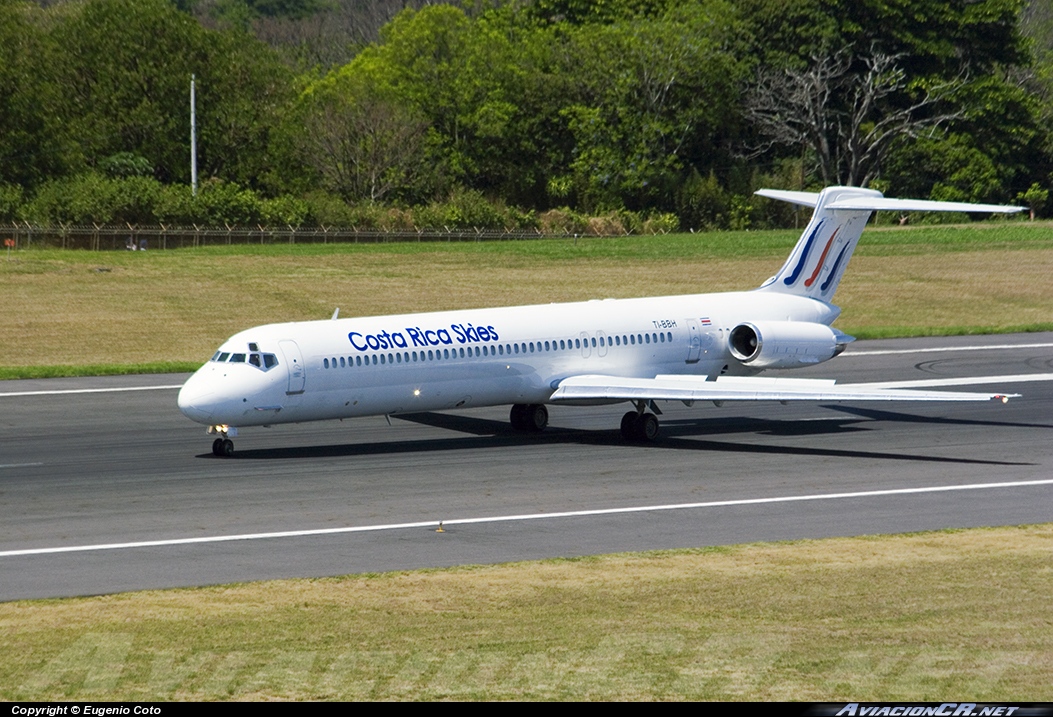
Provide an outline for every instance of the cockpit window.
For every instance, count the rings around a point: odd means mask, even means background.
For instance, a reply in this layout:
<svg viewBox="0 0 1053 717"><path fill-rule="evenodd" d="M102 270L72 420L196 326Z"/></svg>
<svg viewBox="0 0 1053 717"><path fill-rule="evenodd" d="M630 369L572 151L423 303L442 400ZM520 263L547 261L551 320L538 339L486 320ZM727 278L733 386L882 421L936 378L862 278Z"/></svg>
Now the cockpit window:
<svg viewBox="0 0 1053 717"><path fill-rule="evenodd" d="M210 360L214 362L247 363L263 371L267 371L279 365L279 361L276 355L272 353L262 353L257 350L250 353L237 353L218 351L214 354ZM250 344L250 346L256 346L256 344Z"/></svg>

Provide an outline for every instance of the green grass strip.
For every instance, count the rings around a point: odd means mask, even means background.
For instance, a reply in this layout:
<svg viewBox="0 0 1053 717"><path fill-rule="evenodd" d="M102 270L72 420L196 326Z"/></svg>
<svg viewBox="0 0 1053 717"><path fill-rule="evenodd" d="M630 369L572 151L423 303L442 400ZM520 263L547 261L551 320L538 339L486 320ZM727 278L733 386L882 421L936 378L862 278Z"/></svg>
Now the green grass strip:
<svg viewBox="0 0 1053 717"><path fill-rule="evenodd" d="M0 700L561 700L1048 701L1052 699L1053 629L1048 601L1053 588L1053 525L1043 525L733 546L307 580L291 580L84 598L0 603Z"/></svg>
<svg viewBox="0 0 1053 717"><path fill-rule="evenodd" d="M0 367L0 380L100 376L148 374L189 373L198 369L201 364L185 362L152 362L121 365L102 365L96 364L80 366L59 365L55 366L42 366Z"/></svg>

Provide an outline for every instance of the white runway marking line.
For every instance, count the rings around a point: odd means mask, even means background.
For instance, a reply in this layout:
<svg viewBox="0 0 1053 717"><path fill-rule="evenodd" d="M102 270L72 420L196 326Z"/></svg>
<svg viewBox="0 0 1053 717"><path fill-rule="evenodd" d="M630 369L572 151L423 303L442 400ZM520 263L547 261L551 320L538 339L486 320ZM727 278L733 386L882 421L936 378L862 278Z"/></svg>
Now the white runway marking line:
<svg viewBox="0 0 1053 717"><path fill-rule="evenodd" d="M40 466L45 465L41 462L33 462L29 463L0 464L0 469L9 468L29 467Z"/></svg>
<svg viewBox="0 0 1053 717"><path fill-rule="evenodd" d="M159 390L170 390L182 388L182 384L178 385L167 385L155 386L82 389L42 390L34 391L12 392L0 393L0 397L9 397L51 395L121 392Z"/></svg>
<svg viewBox="0 0 1053 717"><path fill-rule="evenodd" d="M720 501L701 503L672 504L550 513L542 513L458 519L441 519L443 526L526 521L576 517L590 517L645 512L741 506L826 500L862 498L973 490L1053 485L1053 479L1041 480L879 490L871 491ZM441 522L437 520L393 524L219 536L77 546L0 551L0 558L65 553L173 546L282 538L311 537L353 533L386 531L421 528L435 528Z"/></svg>
<svg viewBox="0 0 1053 717"><path fill-rule="evenodd" d="M876 350L846 351L840 356L845 357L858 357L884 355L941 352L966 351L1002 350L1033 348L1048 348L1053 347L1053 343L1033 343L1031 344L1011 344L946 347L888 350Z"/></svg>

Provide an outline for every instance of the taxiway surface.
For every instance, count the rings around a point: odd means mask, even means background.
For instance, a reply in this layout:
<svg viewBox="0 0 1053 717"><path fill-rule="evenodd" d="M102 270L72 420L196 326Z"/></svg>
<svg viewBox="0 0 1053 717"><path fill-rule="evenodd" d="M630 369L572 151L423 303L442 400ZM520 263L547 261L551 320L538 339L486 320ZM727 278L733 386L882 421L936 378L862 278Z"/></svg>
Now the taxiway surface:
<svg viewBox="0 0 1053 717"><path fill-rule="evenodd" d="M1008 404L740 404L733 406L662 404L662 437L656 445L624 445L616 428L625 407L551 408L551 427L539 436L523 436L508 428L506 407L386 419L382 418L247 430L238 437L233 459L214 458L203 428L185 419L175 407L175 388L185 375L0 382L0 600L91 594L287 577L302 577L743 542L1053 521L1053 382L985 384L954 389L1022 392ZM1053 371L1053 334L858 342L831 363L792 375L835 378L842 382L1043 374Z"/></svg>

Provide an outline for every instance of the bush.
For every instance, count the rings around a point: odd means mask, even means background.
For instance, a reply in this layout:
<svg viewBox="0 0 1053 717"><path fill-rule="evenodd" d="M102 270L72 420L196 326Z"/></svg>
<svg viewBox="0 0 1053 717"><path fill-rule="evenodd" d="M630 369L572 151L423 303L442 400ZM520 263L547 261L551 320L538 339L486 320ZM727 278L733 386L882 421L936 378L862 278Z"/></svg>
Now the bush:
<svg viewBox="0 0 1053 717"><path fill-rule="evenodd" d="M728 227L734 231L741 231L749 229L752 223L752 217L754 209L750 196L735 195L731 197Z"/></svg>
<svg viewBox="0 0 1053 717"><path fill-rule="evenodd" d="M731 203L729 196L712 173L706 178L701 177L696 169L689 177L677 193L677 205L680 225L693 229L706 230L728 228Z"/></svg>
<svg viewBox="0 0 1053 717"><path fill-rule="evenodd" d="M264 199L260 201L260 210L263 223L270 226L285 226L298 227L303 225L309 216L309 206L306 201L286 195L271 199Z"/></svg>
<svg viewBox="0 0 1053 717"><path fill-rule="evenodd" d="M509 207L502 202L488 200L482 193L475 190L459 189L453 192L446 202L434 202L428 205L415 207L413 211L414 225L420 228L478 229L507 230L536 227L538 223L536 215L532 212Z"/></svg>
<svg viewBox="0 0 1053 717"><path fill-rule="evenodd" d="M254 225L262 222L262 203L260 197L251 189L243 189L235 183L214 179L202 184L192 204L194 212L200 223L211 225Z"/></svg>
<svg viewBox="0 0 1053 717"><path fill-rule="evenodd" d="M666 234L678 231L680 227L679 219L674 213L656 213L644 220L642 227L642 232L646 234Z"/></svg>
<svg viewBox="0 0 1053 717"><path fill-rule="evenodd" d="M86 174L49 181L42 185L25 209L26 218L30 221L43 224L100 224L111 223L116 203L114 181L95 174Z"/></svg>
<svg viewBox="0 0 1053 717"><path fill-rule="evenodd" d="M613 212L607 215L590 217L587 223L587 233L596 236L623 236L627 234L626 228L620 216Z"/></svg>
<svg viewBox="0 0 1053 717"><path fill-rule="evenodd" d="M313 192L305 197L304 201L307 208L307 218L313 223L323 226L343 227L348 226L353 226L353 209L342 199L335 195L324 192Z"/></svg>
<svg viewBox="0 0 1053 717"><path fill-rule="evenodd" d="M543 235L575 235L587 233L588 223L587 218L565 207L560 209L552 209L542 213L537 218L538 225Z"/></svg>
<svg viewBox="0 0 1053 717"><path fill-rule="evenodd" d="M190 187L185 185L165 185L161 191L155 212L158 222L165 224L170 224L188 226L201 223L195 215L194 198Z"/></svg>
<svg viewBox="0 0 1053 717"><path fill-rule="evenodd" d="M254 226L262 224L290 225L297 226L303 223L311 213L312 205L307 201L285 196L270 200L262 198L255 190L242 188L238 184L217 179L211 179L200 186L196 196L192 192L191 188L185 185L171 185L166 188L158 210L159 221L183 225L214 226Z"/></svg>
<svg viewBox="0 0 1053 717"><path fill-rule="evenodd" d="M153 224L158 221L157 214L163 187L158 181L150 177L134 176L123 179L109 180L112 189L111 202L112 215L105 223Z"/></svg>
<svg viewBox="0 0 1053 717"><path fill-rule="evenodd" d="M1017 194L1016 201L1022 203L1028 207L1030 220L1034 220L1036 215L1040 215L1049 198L1049 191L1037 183L1033 183L1026 192L1021 192Z"/></svg>
<svg viewBox="0 0 1053 717"><path fill-rule="evenodd" d="M499 206L487 200L483 194L475 190L463 189L456 189L450 196L443 208L443 225L452 228L506 228L508 224L508 218L503 205Z"/></svg>
<svg viewBox="0 0 1053 717"><path fill-rule="evenodd" d="M408 209L396 207L390 207L379 212L378 219L377 228L387 231L408 231L416 228L415 219L413 211Z"/></svg>
<svg viewBox="0 0 1053 717"><path fill-rule="evenodd" d="M644 219L641 213L623 209L613 213L616 215L622 227L622 234L640 234L644 229Z"/></svg>
<svg viewBox="0 0 1053 717"><path fill-rule="evenodd" d="M748 226L758 228L802 228L808 221L812 210L797 205L781 201L755 197L751 192L761 188L802 191L819 191L820 186L810 186L805 183L806 170L801 159L787 158L776 162L771 172L754 174L739 189L740 194L733 198L729 196L729 212L727 224L724 228L732 228L731 208L733 200L738 213L735 220L741 224L742 216L741 211L744 205L748 205L747 222Z"/></svg>
<svg viewBox="0 0 1053 717"><path fill-rule="evenodd" d="M263 201L255 192L221 180L206 181L195 198L190 187L183 185L163 185L151 177L136 176L114 179L95 174L86 174L45 183L24 210L27 220L43 224L151 224L155 223L185 225L254 225L265 221L300 225L309 212L306 202L289 197Z"/></svg>

